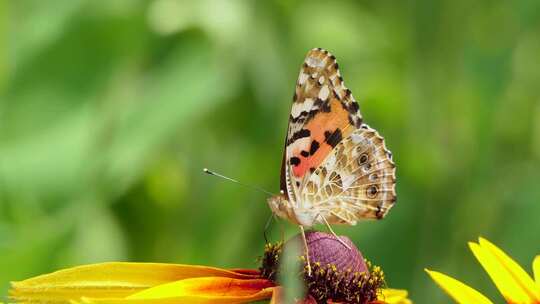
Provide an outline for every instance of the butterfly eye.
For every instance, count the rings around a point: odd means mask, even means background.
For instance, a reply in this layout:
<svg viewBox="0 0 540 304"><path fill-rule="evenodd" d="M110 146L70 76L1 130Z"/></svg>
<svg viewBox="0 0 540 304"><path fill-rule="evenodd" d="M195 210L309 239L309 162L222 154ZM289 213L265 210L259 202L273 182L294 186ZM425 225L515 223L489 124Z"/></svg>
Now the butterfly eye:
<svg viewBox="0 0 540 304"><path fill-rule="evenodd" d="M362 154L358 160L358 163L360 166L364 164L368 161L368 155L364 153L365 154Z"/></svg>
<svg viewBox="0 0 540 304"><path fill-rule="evenodd" d="M370 198L375 198L378 192L378 190L377 186L373 185L371 185L371 186L367 188L366 193L369 199Z"/></svg>

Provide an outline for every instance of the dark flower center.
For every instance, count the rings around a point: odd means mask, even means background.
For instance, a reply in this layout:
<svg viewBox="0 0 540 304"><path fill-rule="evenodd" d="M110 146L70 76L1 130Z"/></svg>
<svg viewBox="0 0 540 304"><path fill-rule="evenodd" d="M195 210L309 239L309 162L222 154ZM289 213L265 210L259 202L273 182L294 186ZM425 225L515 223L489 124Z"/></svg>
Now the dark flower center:
<svg viewBox="0 0 540 304"><path fill-rule="evenodd" d="M368 303L377 299L377 295L385 285L383 271L377 266L372 266L370 262L364 259L355 245L345 236L340 237L351 249L343 245L333 235L320 232L307 232L306 237L309 251L311 270L311 275L308 274L305 256L299 256L299 262L304 264L299 274L303 279L308 295L318 303L327 303L327 301L353 303ZM260 269L262 276L279 284L278 279L282 253L290 242L300 242L302 236L298 235L284 244L280 242L273 244L266 244L265 251Z"/></svg>

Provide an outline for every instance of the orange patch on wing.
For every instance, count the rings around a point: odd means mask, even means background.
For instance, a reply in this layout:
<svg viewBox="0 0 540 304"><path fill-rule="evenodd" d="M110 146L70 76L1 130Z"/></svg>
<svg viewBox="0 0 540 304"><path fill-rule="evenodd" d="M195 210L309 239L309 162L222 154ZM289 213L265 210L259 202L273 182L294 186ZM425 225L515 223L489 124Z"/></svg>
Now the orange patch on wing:
<svg viewBox="0 0 540 304"><path fill-rule="evenodd" d="M299 158L300 162L297 166L293 166L293 173L295 177L303 177L310 168L314 168L316 169L329 154L333 148L332 146L325 142L325 132L333 133L337 128L341 129L343 139L353 132L353 130L350 126L348 117L349 113L346 109L344 109L340 101L333 98L330 102L331 112L319 112L306 124L305 129L307 129L311 132L310 141L308 146L298 147L293 151L293 155ZM316 140L320 145L317 151L312 155L305 157L301 155L301 150L308 151L313 140Z"/></svg>

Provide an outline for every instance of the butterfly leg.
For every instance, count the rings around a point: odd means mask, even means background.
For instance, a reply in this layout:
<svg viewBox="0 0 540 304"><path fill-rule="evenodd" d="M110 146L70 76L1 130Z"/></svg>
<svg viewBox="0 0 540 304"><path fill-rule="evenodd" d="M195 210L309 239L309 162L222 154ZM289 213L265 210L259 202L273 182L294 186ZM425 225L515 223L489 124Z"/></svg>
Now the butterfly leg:
<svg viewBox="0 0 540 304"><path fill-rule="evenodd" d="M306 258L307 264L308 276L311 276L311 268L309 255L309 251L307 241L305 234L304 227L301 225L299 225L299 226L303 240L306 252Z"/></svg>
<svg viewBox="0 0 540 304"><path fill-rule="evenodd" d="M274 218L274 213L272 213L270 217L268 219L265 225L263 235L266 242L267 243L269 243L267 236L267 233L271 223Z"/></svg>
<svg viewBox="0 0 540 304"><path fill-rule="evenodd" d="M320 214L317 215L322 218L326 225L329 230L334 237L343 245L348 249L350 250L351 249L349 245L348 245L338 236L336 234L333 230L328 222L325 217Z"/></svg>
<svg viewBox="0 0 540 304"><path fill-rule="evenodd" d="M349 225L353 226L357 224L356 223L349 220L336 213L332 211L330 213L343 221Z"/></svg>

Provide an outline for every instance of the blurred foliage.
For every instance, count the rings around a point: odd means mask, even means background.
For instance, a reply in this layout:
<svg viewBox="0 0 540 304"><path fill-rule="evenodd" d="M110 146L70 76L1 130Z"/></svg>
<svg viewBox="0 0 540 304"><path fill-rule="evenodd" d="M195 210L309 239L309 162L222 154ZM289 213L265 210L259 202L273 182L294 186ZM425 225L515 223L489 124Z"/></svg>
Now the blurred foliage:
<svg viewBox="0 0 540 304"><path fill-rule="evenodd" d="M448 303L446 298L421 269L430 267L458 277L493 298L500 297L468 251L466 243L480 235L489 238L526 266L540 250L540 67L540 2L535 0L501 1L289 1L202 0L110 1L0 1L0 33L4 41L0 53L0 294L5 294L9 282L77 264L116 260L172 262L214 265L222 267L255 267L263 249L263 227L270 214L264 195L202 174L203 166L277 192L282 148L295 79L306 51L314 47L327 48L337 56L345 81L354 93L366 121L384 135L398 165L398 203L383 222L363 222L355 227L337 227L337 232L350 236L370 260L384 267L390 287L407 288L417 303ZM272 239L294 235L298 228L283 222L272 225Z"/></svg>

